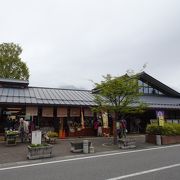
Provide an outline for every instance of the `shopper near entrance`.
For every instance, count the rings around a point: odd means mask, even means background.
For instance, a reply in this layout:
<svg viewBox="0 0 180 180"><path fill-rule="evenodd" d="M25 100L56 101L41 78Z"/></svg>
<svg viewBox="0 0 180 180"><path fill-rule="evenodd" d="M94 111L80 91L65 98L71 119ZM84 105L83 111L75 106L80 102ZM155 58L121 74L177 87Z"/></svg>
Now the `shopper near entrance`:
<svg viewBox="0 0 180 180"><path fill-rule="evenodd" d="M98 121L96 119L94 122L94 127L95 135L98 136Z"/></svg>
<svg viewBox="0 0 180 180"><path fill-rule="evenodd" d="M98 121L98 136L102 136L102 125L101 121Z"/></svg>
<svg viewBox="0 0 180 180"><path fill-rule="evenodd" d="M24 129L24 125L23 120L24 122L23 118L20 118L19 132L20 140L21 138L21 143L25 142L24 141L24 136L25 134Z"/></svg>
<svg viewBox="0 0 180 180"><path fill-rule="evenodd" d="M20 118L19 133L21 141L21 142L25 142L23 141L28 139L29 127L29 123L22 118Z"/></svg>

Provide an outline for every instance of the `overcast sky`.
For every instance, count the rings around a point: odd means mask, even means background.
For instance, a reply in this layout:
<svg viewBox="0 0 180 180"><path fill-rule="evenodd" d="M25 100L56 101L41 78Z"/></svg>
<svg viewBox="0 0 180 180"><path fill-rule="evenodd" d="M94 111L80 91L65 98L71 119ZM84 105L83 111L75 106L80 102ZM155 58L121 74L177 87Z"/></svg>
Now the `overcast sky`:
<svg viewBox="0 0 180 180"><path fill-rule="evenodd" d="M111 74L115 76L124 74L128 69L132 69L137 72L141 70L144 64L147 63L146 72L167 85L180 91L180 0L28 0L0 0L0 43L5 42L13 42L19 44L23 49L22 60L26 62L30 70L30 86L60 87L67 87L70 85L80 88L90 89L94 87L91 81L98 82L102 79L102 75Z"/></svg>

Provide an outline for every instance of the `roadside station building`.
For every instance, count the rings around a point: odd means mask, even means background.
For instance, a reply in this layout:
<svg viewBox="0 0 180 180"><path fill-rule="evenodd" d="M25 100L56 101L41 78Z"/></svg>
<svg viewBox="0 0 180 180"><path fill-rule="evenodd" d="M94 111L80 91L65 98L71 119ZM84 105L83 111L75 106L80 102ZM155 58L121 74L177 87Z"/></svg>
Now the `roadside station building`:
<svg viewBox="0 0 180 180"><path fill-rule="evenodd" d="M36 128L52 128L57 131L60 131L60 136L91 136L96 134L93 128L93 123L99 116L91 111L91 107L96 106L94 99L94 95L92 91L86 90L64 89L55 88L33 87L29 86L29 82L20 80L4 79L0 78L0 133L3 133L5 128L14 127L18 122L20 117L33 122ZM160 111L163 115L166 121L174 123L180 123L180 93L167 86L143 71L139 76L139 84L141 85L140 92L142 92L141 100L147 104L147 110L142 114L137 114L126 117L128 132L133 132L135 133L144 132L147 124L156 119L156 114ZM102 114L101 119L102 117L103 128L106 133L112 132L112 116L107 114Z"/></svg>

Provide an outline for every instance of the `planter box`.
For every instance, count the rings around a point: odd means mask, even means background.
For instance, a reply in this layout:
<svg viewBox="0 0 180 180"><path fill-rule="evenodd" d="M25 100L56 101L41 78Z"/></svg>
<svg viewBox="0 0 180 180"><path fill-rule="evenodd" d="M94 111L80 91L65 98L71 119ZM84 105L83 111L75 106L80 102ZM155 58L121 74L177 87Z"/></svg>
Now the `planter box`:
<svg viewBox="0 0 180 180"><path fill-rule="evenodd" d="M180 143L180 136L169 136L161 135L161 143L162 145L175 144ZM156 144L156 135L154 135L146 134L146 142L149 143Z"/></svg>
<svg viewBox="0 0 180 180"><path fill-rule="evenodd" d="M175 139L176 137L176 143L180 143L180 136L176 136Z"/></svg>
<svg viewBox="0 0 180 180"><path fill-rule="evenodd" d="M146 134L146 142L149 143L156 144L156 135Z"/></svg>
<svg viewBox="0 0 180 180"><path fill-rule="evenodd" d="M53 146L48 144L47 146L38 147L34 147L28 146L28 153L27 158L30 159L36 159L45 158L52 157L52 150Z"/></svg>
<svg viewBox="0 0 180 180"><path fill-rule="evenodd" d="M161 136L161 143L164 145L170 144L174 144L178 143L176 140L176 138L179 136Z"/></svg>

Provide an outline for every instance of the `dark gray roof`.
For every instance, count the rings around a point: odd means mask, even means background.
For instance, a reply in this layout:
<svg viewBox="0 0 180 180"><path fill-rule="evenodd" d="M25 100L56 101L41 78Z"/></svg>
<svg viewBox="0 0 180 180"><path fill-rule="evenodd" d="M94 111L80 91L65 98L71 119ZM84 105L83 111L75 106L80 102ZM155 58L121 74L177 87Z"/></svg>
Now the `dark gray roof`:
<svg viewBox="0 0 180 180"><path fill-rule="evenodd" d="M69 105L88 106L94 106L95 104L93 100L93 96L90 91L86 90L74 90L66 89L46 88L33 87L29 87L27 88L22 89L16 88L0 88L0 103L3 104L8 104L6 103L13 104L30 104L57 105Z"/></svg>
<svg viewBox="0 0 180 180"><path fill-rule="evenodd" d="M168 86L159 81L148 74L144 72L143 72L139 74L139 79L142 80L142 81L147 83L158 90L164 93L165 95L173 97L180 97L180 93L176 91Z"/></svg>
<svg viewBox="0 0 180 180"><path fill-rule="evenodd" d="M24 89L16 88L0 88L0 104L13 104L40 105L55 105L60 106L64 105L77 106L94 106L96 105L94 101L94 95L90 92L92 91L84 90L78 90L50 88L34 87L30 87L26 88L22 88ZM176 97L159 96L155 96L145 95L140 98L142 102L143 102L147 104L149 108L165 108L176 109L180 109L180 98Z"/></svg>
<svg viewBox="0 0 180 180"><path fill-rule="evenodd" d="M14 79L10 79L0 78L0 83L3 83L1 82L6 83L14 83L25 84L29 84L29 81L25 80Z"/></svg>
<svg viewBox="0 0 180 180"><path fill-rule="evenodd" d="M180 98L171 97L163 96L152 96L146 95L148 96L143 96L139 99L143 102L147 104L149 108L161 108L165 109L163 108L174 109L180 109Z"/></svg>

